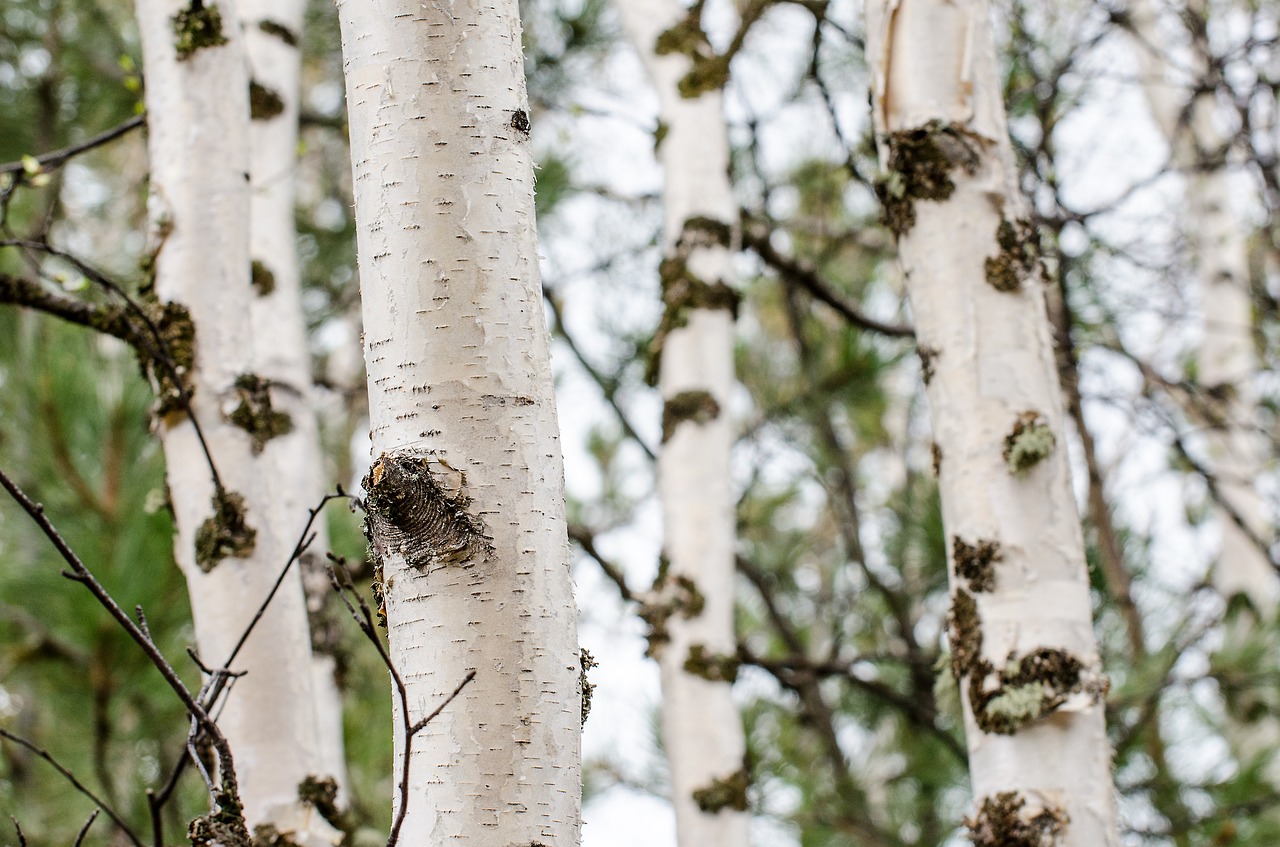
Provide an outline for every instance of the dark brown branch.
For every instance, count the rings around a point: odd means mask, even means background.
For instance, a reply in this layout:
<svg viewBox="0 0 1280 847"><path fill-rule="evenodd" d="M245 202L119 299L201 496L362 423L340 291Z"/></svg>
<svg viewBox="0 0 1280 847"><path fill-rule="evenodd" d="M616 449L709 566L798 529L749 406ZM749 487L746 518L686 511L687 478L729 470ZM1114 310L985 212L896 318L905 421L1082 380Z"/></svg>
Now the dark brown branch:
<svg viewBox="0 0 1280 847"><path fill-rule="evenodd" d="M914 338L914 331L911 327L883 322L866 315L840 298L812 267L800 260L782 255L773 247L768 233L748 221L743 225L743 245L755 252L765 264L779 274L785 283L804 289L816 300L829 307L851 324L862 329L897 338Z"/></svg>
<svg viewBox="0 0 1280 847"><path fill-rule="evenodd" d="M81 299L58 293L35 282L21 277L0 273L0 302L31 308L120 339L136 349L145 350L150 346L145 343L142 330L125 309L114 306L89 303Z"/></svg>
<svg viewBox="0 0 1280 847"><path fill-rule="evenodd" d="M584 552L600 566L604 574L617 588L622 599L628 602L638 601L639 599L627 583L625 575L620 567L603 556L596 547L594 534L587 528L580 525L570 524L568 531L569 538L580 546Z"/></svg>
<svg viewBox="0 0 1280 847"><path fill-rule="evenodd" d="M75 156L108 143L146 124L146 115L138 115L111 129L94 136L83 142L58 150L49 152L35 157L36 162L43 168L53 168L61 165ZM27 169L23 161L0 164L0 173L21 173Z"/></svg>

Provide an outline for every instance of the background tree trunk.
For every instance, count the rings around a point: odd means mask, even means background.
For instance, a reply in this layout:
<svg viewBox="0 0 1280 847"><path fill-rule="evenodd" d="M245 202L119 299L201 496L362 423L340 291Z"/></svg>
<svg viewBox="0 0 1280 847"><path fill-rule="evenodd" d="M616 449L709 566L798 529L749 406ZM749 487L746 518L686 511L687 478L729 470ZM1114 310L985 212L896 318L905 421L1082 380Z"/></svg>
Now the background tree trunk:
<svg viewBox="0 0 1280 847"><path fill-rule="evenodd" d="M412 771L401 838L404 843L571 846L578 842L580 782L580 670L564 508L562 467L537 260L529 123L516 1L455 2L446 9L402 0L381 5L345 0L339 3L347 81L374 463L367 480L372 545L379 561L392 658L408 685L411 720L421 720L473 670L475 681L405 749L403 734L397 733L397 763L410 754Z"/></svg>
<svg viewBox="0 0 1280 847"><path fill-rule="evenodd" d="M168 485L177 527L176 557L187 578L200 653L207 666L216 667L226 660L288 559L296 538L283 536L273 521L272 492L260 482L273 471L260 449L284 421L271 409L259 375L253 372L251 330L245 319L250 303L249 213L249 88L239 23L233 3L209 3L198 9L167 0L140 0L136 9L142 38L148 115L156 315L182 374L221 483L215 482L195 428L184 413L172 379L158 367L160 432L166 454ZM309 639L300 582L293 569L231 668L246 673L231 689L218 720L236 755L245 815L250 826L268 823L307 842L305 812L298 804L298 782L316 770Z"/></svg>
<svg viewBox="0 0 1280 847"><path fill-rule="evenodd" d="M658 151L664 170L664 259L661 269L665 313L655 341L659 388L663 401L663 443L658 460L658 478L665 528L664 563L648 607L651 649L660 663L662 688L662 724L679 845L721 847L747 844L747 774L742 720L730 691L737 670L734 625L735 498L730 481L730 453L734 436L728 410L734 383L733 330L736 296L730 287L730 237L738 217L729 177L729 148L720 87L681 93L681 81L696 71L690 55L658 46L675 34L696 44L691 51L711 53L698 22L673 0L619 0L617 6L630 39L652 78L660 103Z"/></svg>
<svg viewBox="0 0 1280 847"><path fill-rule="evenodd" d="M1118 838L1102 702L1106 687L1092 631L1088 575L1064 446L1062 400L1054 364L1034 228L1027 219L1015 178L996 69L988 2L883 1L867 3L868 58L874 72L873 109L885 174L880 189L887 221L898 235L933 421L953 598L950 631L953 671L960 682L977 813L969 824L977 847L1008 843L1018 828L1035 833L1036 842L1077 847L1117 844Z"/></svg>

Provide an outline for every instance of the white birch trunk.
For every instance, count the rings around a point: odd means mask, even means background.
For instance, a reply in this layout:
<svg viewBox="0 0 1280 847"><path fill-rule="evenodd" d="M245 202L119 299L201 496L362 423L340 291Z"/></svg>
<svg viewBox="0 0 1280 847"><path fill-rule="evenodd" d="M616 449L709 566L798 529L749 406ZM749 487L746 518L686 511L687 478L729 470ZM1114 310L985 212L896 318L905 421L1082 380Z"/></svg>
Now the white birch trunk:
<svg viewBox="0 0 1280 847"><path fill-rule="evenodd" d="M395 762L410 756L409 794L395 797L406 813L400 842L415 845L576 845L580 818L580 669L563 497L563 478L536 247L532 165L517 0L456 0L446 3L340 1L352 151L374 460L367 480L372 544L380 562L391 655L408 687L411 722L425 717L473 670L475 680L405 748L397 714Z"/></svg>
<svg viewBox="0 0 1280 847"><path fill-rule="evenodd" d="M270 519L284 537L298 538L310 508L314 508L327 488L322 477L324 466L313 400L310 357L302 307L294 222L301 59L298 43L304 22L305 0L239 0L251 80L250 245L254 294L250 306L254 348L254 372L270 381L273 406L291 417L292 429L266 443L263 456L273 469L268 478L275 507ZM330 588L324 569L324 553L329 547L324 518L314 523L315 540L300 567L309 612L313 617L313 638L312 675L317 734L316 776L333 778L340 789L346 784L341 695L334 679L335 660L324 651L328 629L321 618Z"/></svg>
<svg viewBox="0 0 1280 847"><path fill-rule="evenodd" d="M719 87L686 99L677 86L693 65L688 55L656 53L659 36L682 22L686 10L674 0L621 0L616 4L629 37L647 69L659 96L662 135L657 148L665 173L663 290L666 309L659 340L658 386L664 401L663 442L658 461L658 481L665 526L664 553L669 561L651 600L651 650L660 662L662 726L679 844L683 847L744 847L748 843L747 774L743 723L730 691L736 669L736 644L733 621L735 500L730 483L730 457L733 435L728 409L734 382L731 271L727 236L738 217L729 177L729 146Z"/></svg>
<svg viewBox="0 0 1280 847"><path fill-rule="evenodd" d="M224 662L288 559L293 542L270 531L271 491L262 482L269 471L247 430L230 422L245 400L236 380L251 372L252 335L246 318L250 303L248 83L239 25L233 4L211 2L198 10L175 0L138 0L137 12L143 48L151 166L151 208L156 296L171 311L163 323L181 360L184 349L195 353L187 375L193 411L200 423L228 498L242 498L244 520L253 533L231 532L214 544L215 485L191 421L176 408L171 392L162 392L160 430L167 461L167 477L177 529L175 554L188 582L199 650L208 665ZM308 630L297 571L282 587L232 667L247 672L231 689L218 722L234 751L248 826L270 823L302 844L315 844L297 799L299 780L315 770L312 758L315 735ZM187 310L195 330L194 349L181 338L184 321L174 318L179 305ZM184 29L189 56L178 57Z"/></svg>
<svg viewBox="0 0 1280 847"><path fill-rule="evenodd" d="M882 156L889 169L882 191L888 219L896 232L921 351L934 432L941 454L939 486L950 549L953 609L950 627L954 671L960 679L977 815L969 822L976 846L992 847L1029 828L1039 843L1075 847L1114 846L1118 837L1102 701L1105 686L1095 644L1081 530L1070 485L1060 397L1038 260L1015 180L996 68L988 3L982 0L868 0L868 58L874 74L873 108Z"/></svg>
<svg viewBox="0 0 1280 847"><path fill-rule="evenodd" d="M1188 411L1204 426L1208 450L1207 471L1214 477L1220 502L1214 502L1214 516L1221 533L1221 549L1211 581L1226 601L1243 594L1265 626L1274 623L1280 598L1280 580L1255 539L1267 539L1270 532L1264 505L1254 481L1257 470L1265 465L1265 450L1254 420L1257 399L1251 383L1257 367L1252 338L1252 316L1245 225L1234 208L1226 165L1205 167L1204 157L1220 154L1229 141L1219 126L1214 93L1205 91L1189 100L1185 88L1170 84L1155 7L1149 0L1142 0L1134 5L1132 22L1142 43L1138 47L1144 92L1154 119L1170 147L1172 164L1185 172L1186 237L1191 248L1194 280L1199 290L1203 319L1197 379L1202 395ZM1271 783L1280 787L1280 720L1271 715L1245 725L1235 722L1231 740L1239 756L1248 762L1265 753L1272 757L1264 772ZM1256 626L1247 616L1235 616L1224 633L1228 648L1256 636ZM1197 80L1206 76L1203 57L1195 53L1190 70ZM1204 2L1189 2L1190 14L1205 14Z"/></svg>

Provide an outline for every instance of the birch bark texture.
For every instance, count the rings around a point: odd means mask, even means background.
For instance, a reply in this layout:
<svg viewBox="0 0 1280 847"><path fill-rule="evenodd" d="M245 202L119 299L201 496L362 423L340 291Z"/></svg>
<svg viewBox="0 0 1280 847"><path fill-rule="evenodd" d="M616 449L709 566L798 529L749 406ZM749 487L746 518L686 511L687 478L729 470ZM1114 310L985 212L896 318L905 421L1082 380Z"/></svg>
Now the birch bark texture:
<svg viewBox="0 0 1280 847"><path fill-rule="evenodd" d="M1203 426L1208 449L1207 470L1215 481L1214 518L1221 535L1219 558L1212 572L1213 585L1228 603L1240 595L1248 600L1252 616L1231 615L1224 633L1228 650L1257 636L1257 623L1274 624L1280 599L1280 581L1259 542L1270 534L1265 506L1256 485L1256 472L1265 465L1266 451L1255 416L1257 400L1252 381L1259 365L1255 356L1245 223L1235 208L1227 157L1231 142L1219 123L1221 119L1213 90L1192 92L1172 79L1173 63L1194 81L1204 80L1209 71L1203 51L1209 45L1194 45L1189 58L1174 60L1160 48L1165 43L1156 6L1148 0L1140 0L1131 9L1145 94L1153 118L1170 147L1172 165L1185 174L1186 238L1191 251L1193 281L1201 300L1202 328L1196 381L1201 391L1187 403L1191 418ZM1264 773L1271 785L1280 786L1280 720L1270 713L1246 725L1236 724L1230 736L1237 754L1247 762L1268 754ZM1192 0L1185 13L1207 20L1206 4ZM1227 711L1239 714L1250 710L1248 703L1232 703Z"/></svg>
<svg viewBox="0 0 1280 847"><path fill-rule="evenodd" d="M728 410L734 382L733 331L736 296L731 288L730 234L738 216L729 176L729 148L720 87L681 91L681 82L695 70L692 55L663 46L676 41L710 51L697 21L676 0L619 0L616 5L628 36L652 79L660 103L658 154L664 170L664 258L661 267L664 313L655 343L658 385L663 401L663 441L658 458L658 483L664 521L664 562L644 613L651 626L650 651L659 661L662 690L661 717L679 845L683 847L737 847L749 843L744 727L730 690L736 674L736 641L733 624L735 504L729 472L733 434Z"/></svg>
<svg viewBox="0 0 1280 847"><path fill-rule="evenodd" d="M252 335L245 319L250 303L249 211L249 89L239 19L231 2L208 2L198 8L176 0L138 0L137 15L143 48L151 171L149 204L157 322L169 345L217 473L216 479L193 424L183 411L177 387L164 368L156 368L159 391L158 425L167 463L167 479L176 525L175 556L187 579L199 650L207 664L215 667L226 661L288 559L294 542L274 531L270 488L262 482L273 472L258 450L254 425L269 415L253 395ZM312 835L331 831L321 820L314 832L308 822L318 817L298 803L298 783L316 770L312 757L315 741L308 628L296 569L286 579L231 668L246 672L232 687L218 721L237 757L244 814L249 825L272 824L302 845L333 843Z"/></svg>
<svg viewBox="0 0 1280 847"><path fill-rule="evenodd" d="M914 318L940 468L939 485L949 549L952 607L949 623L952 669L961 689L976 813L968 822L976 847L1022 842L1073 847L1115 846L1118 836L1102 701L1107 687L1094 639L1083 543L1065 454L1062 402L1055 366L1035 234L1019 195L996 69L989 5L985 0L869 0L867 7L868 60L873 72L873 114L884 173L879 185L886 218L896 235Z"/></svg>
<svg viewBox="0 0 1280 847"><path fill-rule="evenodd" d="M405 748L403 733L396 734L397 769L409 755L411 774L404 804L403 844L577 845L580 811L581 667L571 586L561 458L537 255L529 120L517 0L469 0L424 4L407 0L339 0L347 87L374 462L366 479L371 545L379 563L391 657L408 687L411 721L419 721L474 670L475 680Z"/></svg>
<svg viewBox="0 0 1280 847"><path fill-rule="evenodd" d="M304 24L305 0L239 0L250 79L250 241L252 297L249 310L253 336L253 372L263 378L260 394L281 417L261 429L263 458L273 469L263 482L270 487L274 509L268 518L284 537L298 537L312 509L324 495L323 460L311 381L311 364L302 305L294 223L301 61L299 42ZM340 790L346 783L341 694L335 680L334 640L338 630L325 615L330 588L322 557L329 544L324 518L313 523L315 538L299 564L311 627L316 765L315 777L334 779Z"/></svg>

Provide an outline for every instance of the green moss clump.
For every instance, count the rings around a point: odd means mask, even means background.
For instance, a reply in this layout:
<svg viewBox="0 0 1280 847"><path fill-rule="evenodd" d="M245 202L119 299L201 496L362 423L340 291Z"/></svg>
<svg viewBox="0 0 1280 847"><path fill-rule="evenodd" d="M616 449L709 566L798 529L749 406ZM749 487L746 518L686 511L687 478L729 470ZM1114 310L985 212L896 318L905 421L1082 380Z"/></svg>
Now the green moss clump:
<svg viewBox="0 0 1280 847"><path fill-rule="evenodd" d="M1031 222L1024 220L1009 221L1003 218L997 228L997 241L1000 251L997 256L985 259L985 274L987 282L999 291L1012 292L1020 288L1023 280L1038 268L1040 251L1035 228Z"/></svg>
<svg viewBox="0 0 1280 847"><path fill-rule="evenodd" d="M988 592L995 589L994 563L1002 557L998 542L987 539L980 539L971 544L964 541L958 536L953 536L953 556L957 576L966 579L970 588L975 592Z"/></svg>
<svg viewBox="0 0 1280 847"><path fill-rule="evenodd" d="M971 174L975 172L979 163L980 140L962 127L934 120L922 127L890 133L886 140L888 153L887 174L876 181L875 189L882 203L884 221L899 238L904 235L916 224L915 203L921 200L943 201L950 198L956 187L951 175L957 167Z"/></svg>
<svg viewBox="0 0 1280 847"><path fill-rule="evenodd" d="M1026 801L1018 792L1004 792L991 796L985 797L976 816L966 821L974 847L1054 847L1069 820L1063 810L1047 805L1036 813L1029 815L1024 812Z"/></svg>
<svg viewBox="0 0 1280 847"><path fill-rule="evenodd" d="M250 114L252 120L269 120L278 116L284 112L285 106L283 99L277 92L255 80L251 80L249 84Z"/></svg>
<svg viewBox="0 0 1280 847"><path fill-rule="evenodd" d="M584 648L580 648L580 675L579 679L581 698L581 724L585 725L591 710L594 690L598 686L588 681L588 671L599 666L592 654Z"/></svg>
<svg viewBox="0 0 1280 847"><path fill-rule="evenodd" d="M251 283L258 296L267 296L274 292L276 283L274 273L261 261L256 259L251 262Z"/></svg>
<svg viewBox="0 0 1280 847"><path fill-rule="evenodd" d="M181 10L172 19L175 40L174 45L179 61L186 60L202 49L226 44L227 40L223 33L223 24L220 12L217 6L205 6L202 0L192 0L191 6Z"/></svg>
<svg viewBox="0 0 1280 847"><path fill-rule="evenodd" d="M730 56L713 55L704 58L694 57L692 69L678 81L677 88L682 98L695 99L706 93L722 89L727 84L730 74Z"/></svg>
<svg viewBox="0 0 1280 847"><path fill-rule="evenodd" d="M1021 474L1052 454L1056 444L1056 439L1047 422L1037 412L1029 411L1021 414L1006 439L1003 456L1011 474Z"/></svg>
<svg viewBox="0 0 1280 847"><path fill-rule="evenodd" d="M745 767L723 778L713 778L710 785L693 791L692 796L701 811L708 813L715 813L727 808L739 811L746 811L748 807L748 798L747 793L750 786L750 775Z"/></svg>
<svg viewBox="0 0 1280 847"><path fill-rule="evenodd" d="M252 449L255 454L261 453L267 442L276 437L287 434L293 430L293 422L288 414L274 409L270 396L270 382L254 374L242 374L235 380L235 389L241 399L239 404L229 417L230 422L248 433L252 441Z"/></svg>
<svg viewBox="0 0 1280 847"><path fill-rule="evenodd" d="M672 438L679 424L686 422L705 424L717 418L720 412L720 406L710 392L699 390L682 392L667 399L664 403L662 421L662 442L665 443Z"/></svg>
<svg viewBox="0 0 1280 847"><path fill-rule="evenodd" d="M655 658L663 646L671 640L667 625L671 617L678 614L687 619L692 619L701 614L705 607L705 598L691 578L681 574L671 578L665 569L660 568L659 576L650 592L656 597L641 604L637 614L648 626L646 655Z"/></svg>
<svg viewBox="0 0 1280 847"><path fill-rule="evenodd" d="M265 19L259 22L258 27L261 31L267 34L278 38L289 46L297 46L298 42L297 36L291 29L280 23L269 19Z"/></svg>
<svg viewBox="0 0 1280 847"><path fill-rule="evenodd" d="M686 672L710 681L732 683L736 681L740 665L738 657L711 653L703 644L692 644L683 666Z"/></svg>
<svg viewBox="0 0 1280 847"><path fill-rule="evenodd" d="M142 361L144 373L152 383L157 399L155 414L162 419L184 409L183 391L189 398L195 391L191 378L196 358L196 328L186 307L176 302L154 303L148 308L150 320L157 328L163 350Z"/></svg>
<svg viewBox="0 0 1280 847"><path fill-rule="evenodd" d="M249 526L246 519L244 498L237 493L217 491L212 500L214 514L204 521L197 531L195 541L195 561L202 571L208 573L225 558L245 558L253 552L256 541L256 530Z"/></svg>
<svg viewBox="0 0 1280 847"><path fill-rule="evenodd" d="M710 49L710 42L701 26L700 15L700 8L695 6L681 21L658 35L654 45L654 52L658 55L683 54L692 57Z"/></svg>

